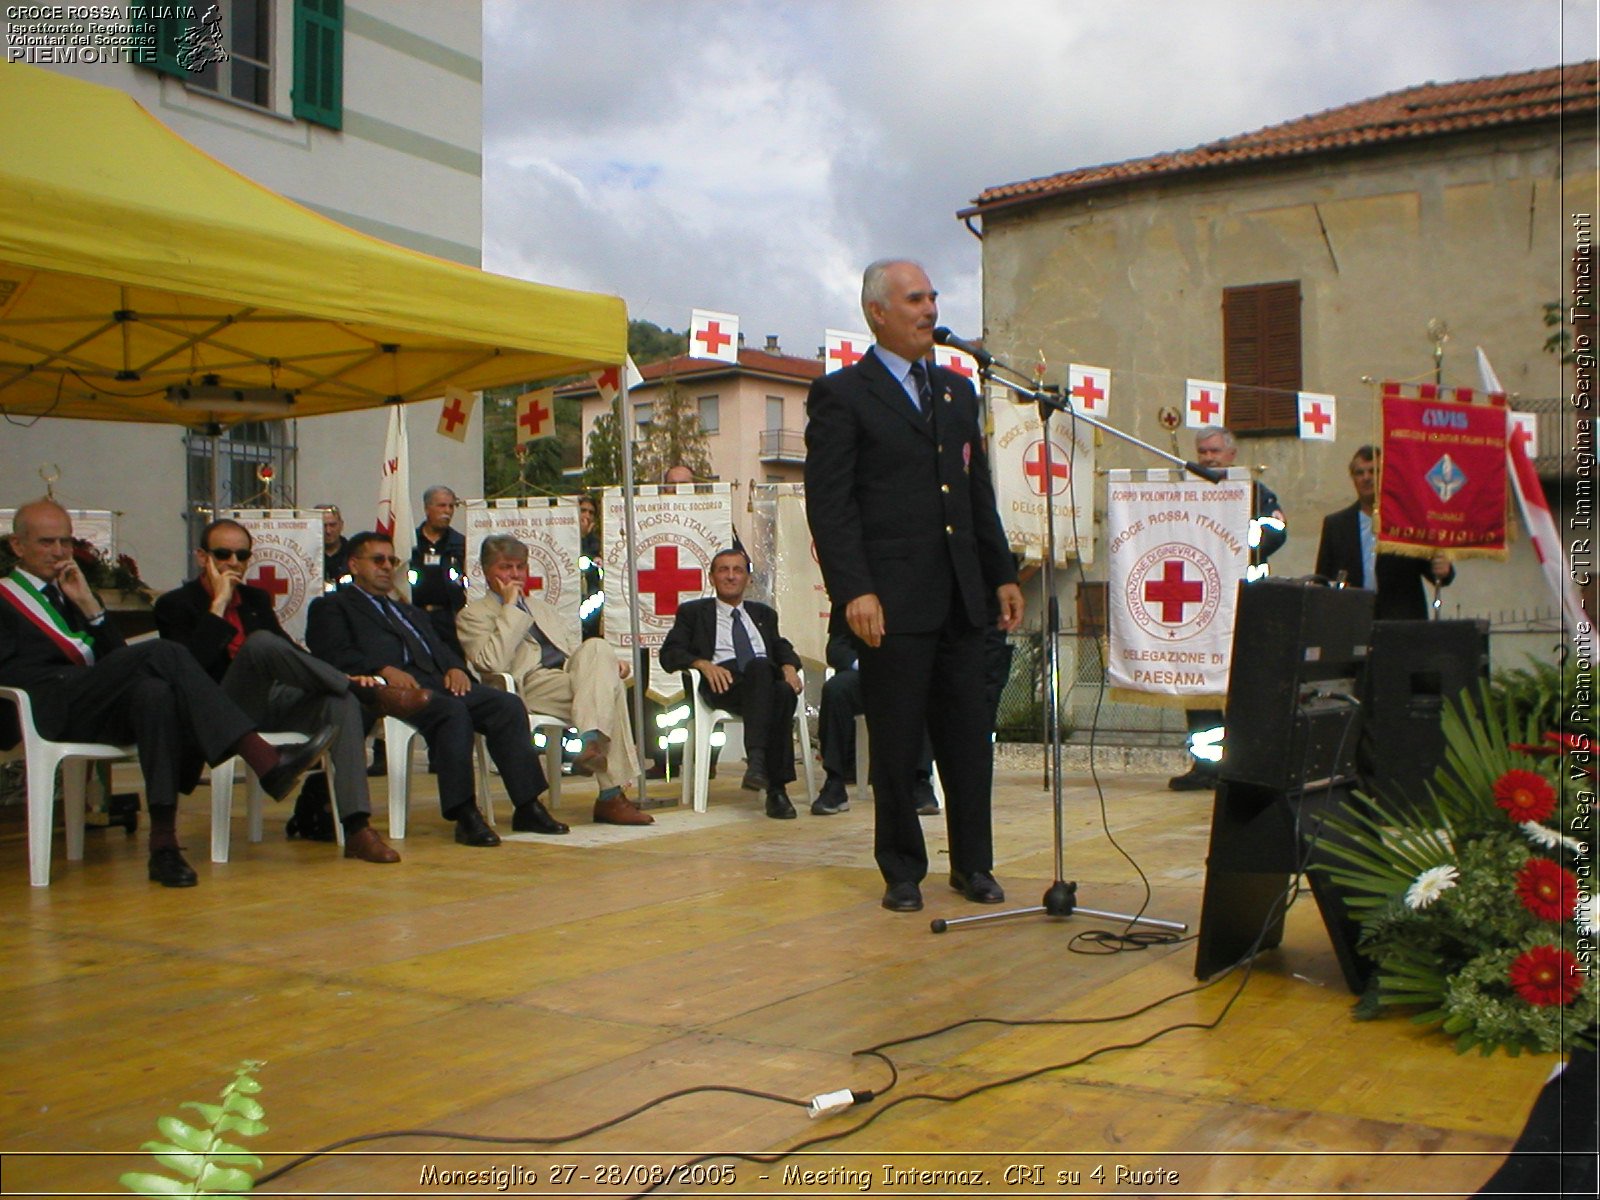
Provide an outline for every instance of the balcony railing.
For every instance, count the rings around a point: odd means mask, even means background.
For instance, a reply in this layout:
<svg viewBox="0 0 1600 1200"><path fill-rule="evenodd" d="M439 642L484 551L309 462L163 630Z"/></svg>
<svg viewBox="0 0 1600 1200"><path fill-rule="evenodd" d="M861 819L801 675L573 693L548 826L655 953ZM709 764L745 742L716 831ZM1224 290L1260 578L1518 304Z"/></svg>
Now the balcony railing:
<svg viewBox="0 0 1600 1200"><path fill-rule="evenodd" d="M801 463L805 462L805 449L803 431L781 429L761 431L760 437L759 456L763 462Z"/></svg>

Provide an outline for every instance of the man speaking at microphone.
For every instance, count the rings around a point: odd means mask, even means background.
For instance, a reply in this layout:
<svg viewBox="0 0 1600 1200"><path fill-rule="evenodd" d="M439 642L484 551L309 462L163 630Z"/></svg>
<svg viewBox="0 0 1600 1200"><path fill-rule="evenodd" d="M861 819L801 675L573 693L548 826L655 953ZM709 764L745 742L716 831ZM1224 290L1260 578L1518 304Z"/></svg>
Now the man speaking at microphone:
<svg viewBox="0 0 1600 1200"><path fill-rule="evenodd" d="M991 820L992 748L984 687L984 627L998 607L998 627L1010 632L1022 619L1023 601L996 507L974 389L966 379L927 360L935 341L938 296L921 266L906 260L881 260L866 267L861 306L876 343L857 363L814 381L808 399L806 490L808 518L833 610L833 632L848 628L862 646L859 659L875 796L875 857L887 884L882 906L894 912L920 911L928 860L913 789L926 729L946 792L952 887L977 903L1001 903L1005 895L993 875Z"/></svg>

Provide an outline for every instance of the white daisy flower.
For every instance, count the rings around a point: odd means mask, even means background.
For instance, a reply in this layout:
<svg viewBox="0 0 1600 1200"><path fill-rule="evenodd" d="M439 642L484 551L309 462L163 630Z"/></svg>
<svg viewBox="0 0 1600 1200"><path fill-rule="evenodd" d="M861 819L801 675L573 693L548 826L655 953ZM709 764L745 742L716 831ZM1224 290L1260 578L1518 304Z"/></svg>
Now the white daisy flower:
<svg viewBox="0 0 1600 1200"><path fill-rule="evenodd" d="M1445 865L1428 869L1422 872L1407 889L1404 899L1407 906L1413 910L1419 910L1427 907L1440 898L1444 892L1455 886L1460 873L1454 865Z"/></svg>
<svg viewBox="0 0 1600 1200"><path fill-rule="evenodd" d="M1558 847L1576 855L1582 848L1582 843L1576 839L1534 821L1521 822L1521 828L1526 837L1535 845L1543 849L1552 850Z"/></svg>

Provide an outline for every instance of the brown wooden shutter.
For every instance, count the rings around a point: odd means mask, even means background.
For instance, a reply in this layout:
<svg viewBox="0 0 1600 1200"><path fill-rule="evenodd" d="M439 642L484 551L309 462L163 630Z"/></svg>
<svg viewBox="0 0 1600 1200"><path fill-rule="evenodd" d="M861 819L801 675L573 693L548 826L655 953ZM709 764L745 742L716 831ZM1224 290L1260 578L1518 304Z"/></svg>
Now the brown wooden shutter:
<svg viewBox="0 0 1600 1200"><path fill-rule="evenodd" d="M1297 392L1302 385L1300 310L1300 286L1297 280L1223 289L1224 379L1228 386L1225 422L1234 432L1262 434L1293 434L1297 428Z"/></svg>

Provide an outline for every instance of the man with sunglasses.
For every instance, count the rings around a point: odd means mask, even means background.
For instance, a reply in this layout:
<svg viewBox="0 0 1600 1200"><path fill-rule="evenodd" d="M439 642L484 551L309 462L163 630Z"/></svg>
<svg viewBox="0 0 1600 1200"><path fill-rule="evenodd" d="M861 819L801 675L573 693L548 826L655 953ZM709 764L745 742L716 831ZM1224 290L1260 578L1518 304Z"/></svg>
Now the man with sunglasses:
<svg viewBox="0 0 1600 1200"><path fill-rule="evenodd" d="M442 814L456 823L455 841L466 846L498 846L500 839L485 821L475 799L472 756L474 733L482 734L514 805L514 830L552 835L569 833L568 826L554 819L538 798L548 784L531 742L526 710L517 695L478 685L468 674L465 661L441 639L422 609L392 598L395 569L401 565L389 536L365 531L350 538L348 561L353 583L314 601L308 613L307 642L313 653L344 672L381 677L390 687L426 690L426 703L404 718L424 735L437 773Z"/></svg>
<svg viewBox="0 0 1600 1200"><path fill-rule="evenodd" d="M204 669L242 709L265 729L306 733L330 725L337 730L329 755L333 768L333 789L338 815L345 830L345 857L373 863L398 863L399 856L370 825L370 806L366 772L363 713L352 687L380 689L383 681L372 676L349 676L305 652L292 642L276 618L270 593L243 581L253 552L253 537L240 523L224 518L212 522L203 529L195 558L200 574L180 587L159 597L154 608L159 636L184 644ZM316 815L299 806L295 812L302 825ZM301 796L317 790L309 778Z"/></svg>

